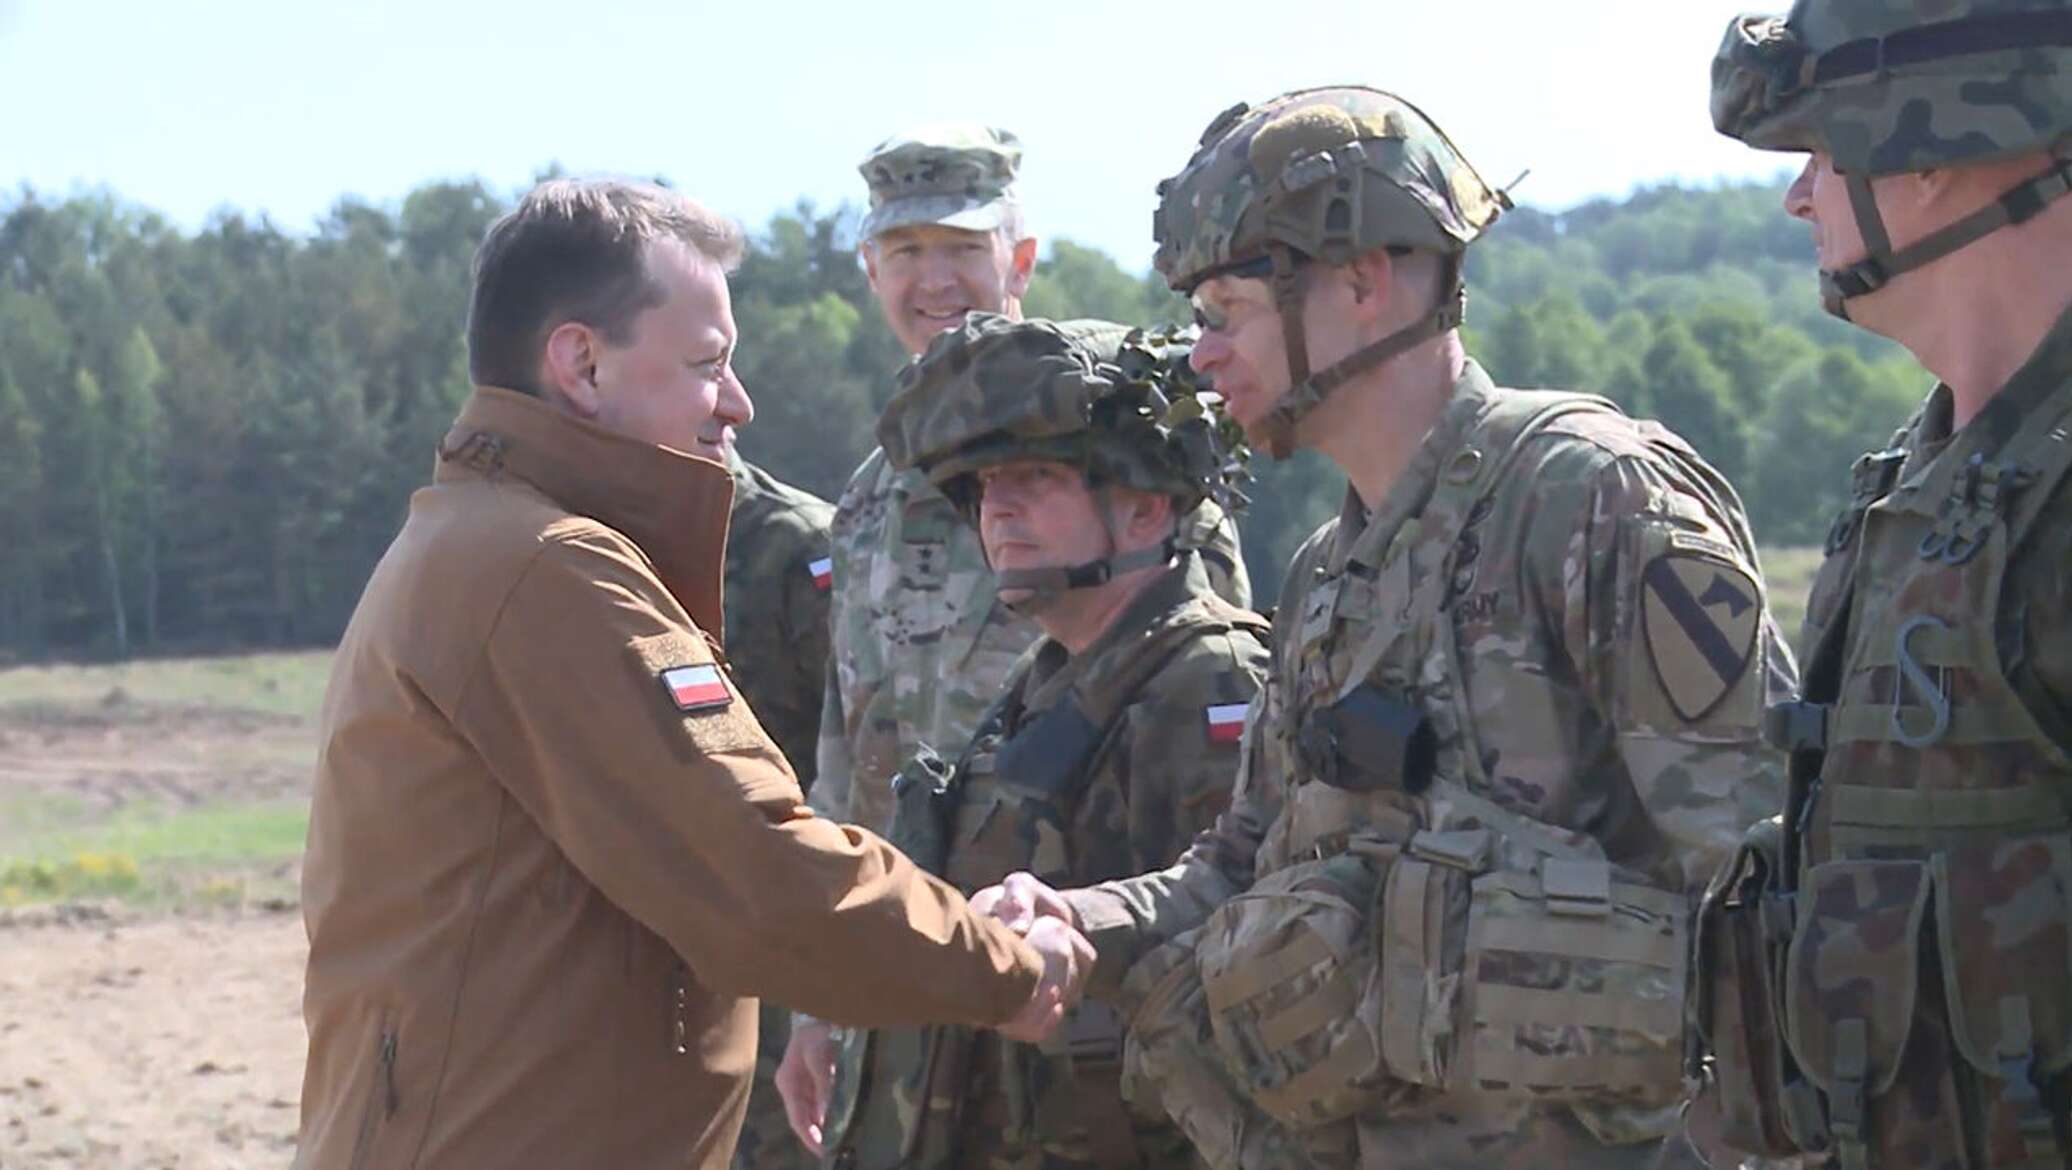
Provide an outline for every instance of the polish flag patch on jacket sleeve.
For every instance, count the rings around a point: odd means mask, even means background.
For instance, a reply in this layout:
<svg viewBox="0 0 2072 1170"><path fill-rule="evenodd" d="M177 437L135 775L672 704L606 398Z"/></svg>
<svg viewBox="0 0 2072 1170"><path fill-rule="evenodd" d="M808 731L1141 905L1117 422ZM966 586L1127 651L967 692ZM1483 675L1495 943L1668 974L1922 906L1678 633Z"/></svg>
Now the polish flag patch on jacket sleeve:
<svg viewBox="0 0 2072 1170"><path fill-rule="evenodd" d="M1240 741L1249 704L1242 703L1208 705L1205 709L1205 716L1208 740L1212 743L1236 743Z"/></svg>
<svg viewBox="0 0 2072 1170"><path fill-rule="evenodd" d="M831 588L832 580L832 562L830 557L824 557L810 562L807 567L816 588L825 592Z"/></svg>
<svg viewBox="0 0 2072 1170"><path fill-rule="evenodd" d="M668 668L660 672L660 680L678 711L689 713L724 709L732 704L732 695L717 663L706 663Z"/></svg>

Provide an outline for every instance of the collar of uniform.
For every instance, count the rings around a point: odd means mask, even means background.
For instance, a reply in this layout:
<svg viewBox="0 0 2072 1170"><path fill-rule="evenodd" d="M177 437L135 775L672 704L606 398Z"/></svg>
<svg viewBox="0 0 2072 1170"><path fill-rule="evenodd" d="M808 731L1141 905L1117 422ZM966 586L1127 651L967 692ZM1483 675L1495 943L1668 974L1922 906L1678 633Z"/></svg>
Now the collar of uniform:
<svg viewBox="0 0 2072 1170"><path fill-rule="evenodd" d="M1140 591L1086 650L1077 656L1068 655L1063 646L1046 636L1032 656L1026 706L1030 710L1043 710L1055 703L1064 690L1084 679L1091 685L1098 686L1102 666L1116 650L1124 649L1161 625L1168 616L1196 597L1213 591L1202 558L1189 548L1180 552L1180 561Z"/></svg>
<svg viewBox="0 0 2072 1170"><path fill-rule="evenodd" d="M1493 383L1479 365L1470 359L1456 382L1447 405L1383 500L1370 510L1349 484L1327 564L1328 571L1334 576L1343 573L1349 560L1377 568L1385 550L1407 520L1421 513L1432 494L1442 468L1446 467L1485 409L1494 391Z"/></svg>
<svg viewBox="0 0 2072 1170"><path fill-rule="evenodd" d="M1947 466L1954 470L1976 453L1990 460L2032 419L2032 415L2064 388L2072 371L2072 308L2067 309L2044 337L2038 348L1963 428L1952 431L1954 396L1948 385L1939 383L1932 391L1912 437L1910 456L1902 470L1902 481L1911 487L1925 487L1932 469Z"/></svg>
<svg viewBox="0 0 2072 1170"><path fill-rule="evenodd" d="M507 476L529 483L569 512L594 519L628 536L652 561L661 580L700 629L722 637L721 583L733 485L726 465L620 435L570 415L530 395L493 387L476 387L442 444L434 481Z"/></svg>

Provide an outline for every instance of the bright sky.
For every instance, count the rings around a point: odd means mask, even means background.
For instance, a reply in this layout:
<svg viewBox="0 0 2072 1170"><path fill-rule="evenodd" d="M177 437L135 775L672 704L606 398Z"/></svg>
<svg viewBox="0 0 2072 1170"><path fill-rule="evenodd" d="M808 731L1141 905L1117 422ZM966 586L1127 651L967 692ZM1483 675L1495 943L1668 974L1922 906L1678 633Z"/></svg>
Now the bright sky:
<svg viewBox="0 0 2072 1170"><path fill-rule="evenodd" d="M1599 0L1582 6L1539 0L1275 0L1250 4L1216 0L866 5L825 0L326 0L0 0L0 187L59 195L100 186L194 228L222 205L269 213L285 229L305 232L343 194L389 203L429 179L476 176L509 193L553 161L572 171L658 175L753 227L805 196L824 206L863 197L854 165L872 144L907 125L966 117L1013 129L1025 143L1023 195L1037 233L1092 242L1132 267L1147 264L1153 184L1183 165L1205 123L1226 106L1302 86L1357 81L1399 92L1433 116L1493 184L1532 170L1519 200L1552 209L1657 181L1776 176L1793 164L1717 137L1707 119L1707 65L1729 18L1752 0Z"/></svg>

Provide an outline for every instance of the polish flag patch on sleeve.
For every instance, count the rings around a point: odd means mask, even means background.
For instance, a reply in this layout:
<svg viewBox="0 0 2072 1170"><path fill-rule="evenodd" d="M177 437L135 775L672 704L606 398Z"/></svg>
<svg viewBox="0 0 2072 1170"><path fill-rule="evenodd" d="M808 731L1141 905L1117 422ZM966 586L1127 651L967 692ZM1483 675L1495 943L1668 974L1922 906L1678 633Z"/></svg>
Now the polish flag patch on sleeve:
<svg viewBox="0 0 2072 1170"><path fill-rule="evenodd" d="M832 558L824 557L810 562L807 566L815 586L822 591L826 591L831 588L832 580Z"/></svg>
<svg viewBox="0 0 2072 1170"><path fill-rule="evenodd" d="M732 695L718 666L712 663L667 668L660 672L660 679L671 700L679 711L689 713L724 709L732 705Z"/></svg>
<svg viewBox="0 0 2072 1170"><path fill-rule="evenodd" d="M1244 703L1210 705L1204 709L1208 739L1212 743L1237 743L1241 739L1246 715L1249 705Z"/></svg>

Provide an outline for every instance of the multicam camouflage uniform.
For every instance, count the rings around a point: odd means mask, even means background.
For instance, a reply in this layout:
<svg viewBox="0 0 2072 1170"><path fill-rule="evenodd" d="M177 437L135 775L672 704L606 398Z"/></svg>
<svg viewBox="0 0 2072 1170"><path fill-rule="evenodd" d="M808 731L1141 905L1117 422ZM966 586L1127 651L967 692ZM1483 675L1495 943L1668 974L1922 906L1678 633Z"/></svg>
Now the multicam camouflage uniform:
<svg viewBox="0 0 2072 1170"><path fill-rule="evenodd" d="M1972 419L1956 429L1952 391L1938 385L1916 420L1856 464L1851 502L1833 527L1808 611L1806 696L1773 712L1772 738L1794 752L1785 815L1756 833L1701 915L1700 1007L1726 1139L1755 1154L1823 1153L1847 1170L2072 1166L2067 1068L2072 1066L2072 615L2072 441L2072 314ZM1860 195L1853 204L1870 257L1822 278L1832 310L2072 191L2072 7L2059 0L1915 4L1802 0L1786 20L1736 20L1714 68L1714 116L1721 130L1761 148L1825 152ZM1870 178L2030 155L2055 155L1998 203L1893 252L1868 189Z"/></svg>
<svg viewBox="0 0 2072 1170"><path fill-rule="evenodd" d="M889 778L920 746L963 745L1039 632L1033 623L1000 605L979 543L950 504L918 470L898 471L876 450L858 468L838 502L833 528L833 668L826 681L818 753L818 783L810 802L821 814L882 830L890 813ZM1012 133L980 127L951 125L918 130L878 145L859 167L870 189L871 209L862 228L866 240L895 227L927 223L979 231L995 229L1014 202L1013 185L1021 151ZM1249 605L1250 593L1234 526L1213 502L1196 511L1182 540L1199 549L1218 593L1237 606Z"/></svg>
<svg viewBox="0 0 2072 1170"><path fill-rule="evenodd" d="M1168 546L1139 555L1146 568L1166 564L1089 647L1076 655L1047 637L1022 662L957 763L954 810L922 834L940 843L915 846L913 791L901 796L892 838L918 859L940 852L943 877L970 893L1026 868L1055 883L1080 885L1138 873L1170 858L1226 808L1236 769L1239 720L1266 670L1265 620L1216 597L1198 555ZM872 1034L870 1056L845 1062L836 1100L861 1094L834 1125L835 1164L856 1167L1186 1167L1194 1162L1187 1141L1158 1113L1126 1110L1119 1092L1120 1029L1113 1012L1089 1005L1069 1018L1057 1042L1039 1048L960 1028ZM976 471L1013 459L1048 459L1083 467L1096 491L1109 482L1171 495L1182 515L1220 475L1224 456L1206 441L1191 472L1178 439L1127 412L1082 407L1131 395L1136 385L1114 364L1125 329L1094 322L1053 323L974 314L902 375L903 392L888 408L880 433L892 462L920 466L973 517ZM1116 574L1132 571L1125 555L1103 559ZM1041 570L1054 595L1065 587Z"/></svg>
<svg viewBox="0 0 2072 1170"><path fill-rule="evenodd" d="M1355 496L1294 557L1275 618L1273 671L1249 724L1234 808L1170 870L1067 894L1100 953L1091 993L1117 1001L1131 1029L1124 1079L1132 1093L1154 1093L1215 1167L1649 1166L1688 1158L1688 1148L1663 1144L1678 1097L1687 915L1696 891L1779 790L1756 742L1761 708L1793 684L1792 661L1768 614L1740 504L1719 477L1674 436L1591 397L1499 389L1469 362L1443 415L1393 489L1369 512ZM1258 255L1267 223L1302 255L1347 257L1380 246L1434 248L1455 259L1501 205L1433 125L1405 102L1371 90L1300 92L1220 119L1186 172L1162 188L1159 268L1179 288ZM1344 380L1336 368L1312 376L1297 356L1294 383L1315 401ZM1341 228L1337 240L1302 237L1303 224Z"/></svg>
<svg viewBox="0 0 2072 1170"><path fill-rule="evenodd" d="M806 791L813 786L819 702L828 655L829 564L828 533L833 505L779 480L736 454L730 454L734 493L724 578L726 648L734 680L759 720L785 754ZM779 1005L765 1002L761 1008L756 1075L747 1116L732 1163L736 1170L794 1170L813 1163L791 1133L773 1078L788 1037L789 1013Z"/></svg>

